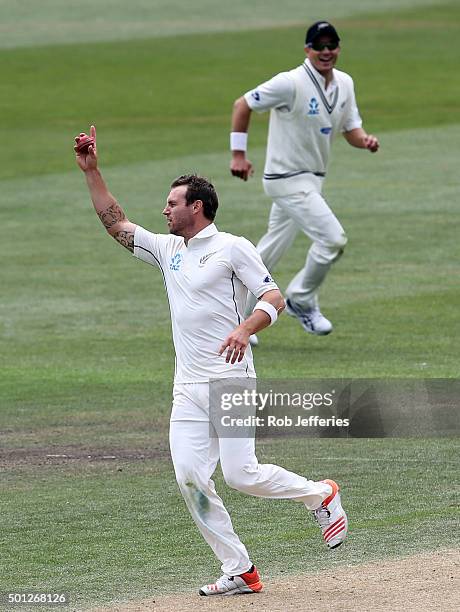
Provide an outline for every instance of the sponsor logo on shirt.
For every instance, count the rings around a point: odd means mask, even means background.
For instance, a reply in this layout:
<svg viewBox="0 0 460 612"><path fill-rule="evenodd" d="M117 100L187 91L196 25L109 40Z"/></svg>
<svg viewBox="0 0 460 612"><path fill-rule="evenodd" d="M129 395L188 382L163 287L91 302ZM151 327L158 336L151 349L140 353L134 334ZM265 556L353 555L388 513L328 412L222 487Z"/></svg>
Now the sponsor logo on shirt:
<svg viewBox="0 0 460 612"><path fill-rule="evenodd" d="M268 275L264 278L263 282L266 283L274 282L273 281L272 276Z"/></svg>
<svg viewBox="0 0 460 612"><path fill-rule="evenodd" d="M183 257L181 253L178 253L171 257L170 268L173 271L179 271L181 263L182 263Z"/></svg>
<svg viewBox="0 0 460 612"><path fill-rule="evenodd" d="M217 251L216 251L205 255L200 258L199 267L203 267L206 262L211 257L216 254Z"/></svg>
<svg viewBox="0 0 460 612"><path fill-rule="evenodd" d="M320 129L320 131L322 134L329 135L331 133L332 129L332 127L324 127Z"/></svg>
<svg viewBox="0 0 460 612"><path fill-rule="evenodd" d="M309 104L309 108L308 115L310 116L319 115L319 104L316 98L312 97L310 100Z"/></svg>
<svg viewBox="0 0 460 612"><path fill-rule="evenodd" d="M257 101L257 102L260 101L260 93L256 90L255 90L251 92L251 97Z"/></svg>

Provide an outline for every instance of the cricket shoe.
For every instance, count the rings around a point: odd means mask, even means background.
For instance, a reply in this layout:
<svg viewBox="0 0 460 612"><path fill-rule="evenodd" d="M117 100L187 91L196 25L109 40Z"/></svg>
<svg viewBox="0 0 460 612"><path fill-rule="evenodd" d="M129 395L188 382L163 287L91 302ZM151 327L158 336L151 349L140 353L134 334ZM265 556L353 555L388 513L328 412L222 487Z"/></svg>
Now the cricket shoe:
<svg viewBox="0 0 460 612"><path fill-rule="evenodd" d="M249 341L250 345L254 347L258 345L259 343L259 342L258 338L256 334L251 334L249 338Z"/></svg>
<svg viewBox="0 0 460 612"><path fill-rule="evenodd" d="M319 508L313 511L313 515L321 527L323 538L329 549L333 549L341 545L347 536L348 524L347 516L341 504L341 500L339 492L339 486L332 480L327 479L322 481L332 487L332 493L324 500Z"/></svg>
<svg viewBox="0 0 460 612"><path fill-rule="evenodd" d="M317 335L326 335L332 332L333 327L331 323L327 318L323 316L318 307L311 308L305 310L287 298L285 311L289 315L297 318L305 330L309 333Z"/></svg>
<svg viewBox="0 0 460 612"><path fill-rule="evenodd" d="M257 568L253 565L253 571L244 573L236 576L230 576L224 575L217 579L215 583L201 587L199 591L200 596L222 595L235 595L248 594L261 591L263 587Z"/></svg>

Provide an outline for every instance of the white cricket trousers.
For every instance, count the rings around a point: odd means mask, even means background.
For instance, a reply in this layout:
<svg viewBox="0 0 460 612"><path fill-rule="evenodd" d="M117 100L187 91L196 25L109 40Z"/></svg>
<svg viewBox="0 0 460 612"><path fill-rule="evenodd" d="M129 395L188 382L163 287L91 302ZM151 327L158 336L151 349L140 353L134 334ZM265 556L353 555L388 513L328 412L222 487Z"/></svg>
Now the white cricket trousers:
<svg viewBox="0 0 460 612"><path fill-rule="evenodd" d="M321 194L322 179L313 175L305 181L304 190L285 196L272 196L273 200L267 232L257 244L257 249L268 270L272 270L292 243L301 229L313 242L307 254L305 264L291 281L286 290L286 297L305 309L317 306L317 291L324 279L331 265L341 254L347 242L344 230ZM245 316L250 316L257 299L251 295L248 300Z"/></svg>
<svg viewBox="0 0 460 612"><path fill-rule="evenodd" d="M259 464L255 454L255 438L210 438L209 409L209 385L204 383L175 384L170 427L170 446L176 478L189 510L201 533L222 564L222 572L230 576L246 572L252 564L246 548L234 531L230 517L215 489L212 477L219 460L225 481L230 487L248 494L267 498L288 499L304 503L308 509L316 509L331 492L331 487L323 482L315 482L272 464Z"/></svg>

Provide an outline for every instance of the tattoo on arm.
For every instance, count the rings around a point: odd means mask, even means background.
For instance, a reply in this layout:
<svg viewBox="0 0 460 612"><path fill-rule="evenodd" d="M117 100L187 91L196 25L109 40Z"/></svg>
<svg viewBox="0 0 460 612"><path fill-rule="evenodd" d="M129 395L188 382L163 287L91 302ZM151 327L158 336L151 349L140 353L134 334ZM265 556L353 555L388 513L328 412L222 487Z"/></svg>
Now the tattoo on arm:
<svg viewBox="0 0 460 612"><path fill-rule="evenodd" d="M116 233L113 237L123 246L130 251L134 253L134 233L127 231L121 231Z"/></svg>
<svg viewBox="0 0 460 612"><path fill-rule="evenodd" d="M120 206L116 202L106 209L98 213L98 216L107 230L117 223L126 219L126 217L123 211Z"/></svg>

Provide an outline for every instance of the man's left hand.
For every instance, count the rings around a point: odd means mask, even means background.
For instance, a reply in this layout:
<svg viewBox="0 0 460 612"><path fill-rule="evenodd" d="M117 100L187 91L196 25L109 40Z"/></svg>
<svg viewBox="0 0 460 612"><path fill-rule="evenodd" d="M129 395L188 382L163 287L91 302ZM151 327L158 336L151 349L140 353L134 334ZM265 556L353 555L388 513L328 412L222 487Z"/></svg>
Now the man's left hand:
<svg viewBox="0 0 460 612"><path fill-rule="evenodd" d="M378 151L379 147L379 142L377 138L373 135L370 134L366 136L364 140L365 148L369 150L370 152L374 153Z"/></svg>
<svg viewBox="0 0 460 612"><path fill-rule="evenodd" d="M249 338L250 334L240 325L229 334L221 346L219 351L219 355L222 355L227 348L226 362L233 364L238 361L241 362L249 342Z"/></svg>

